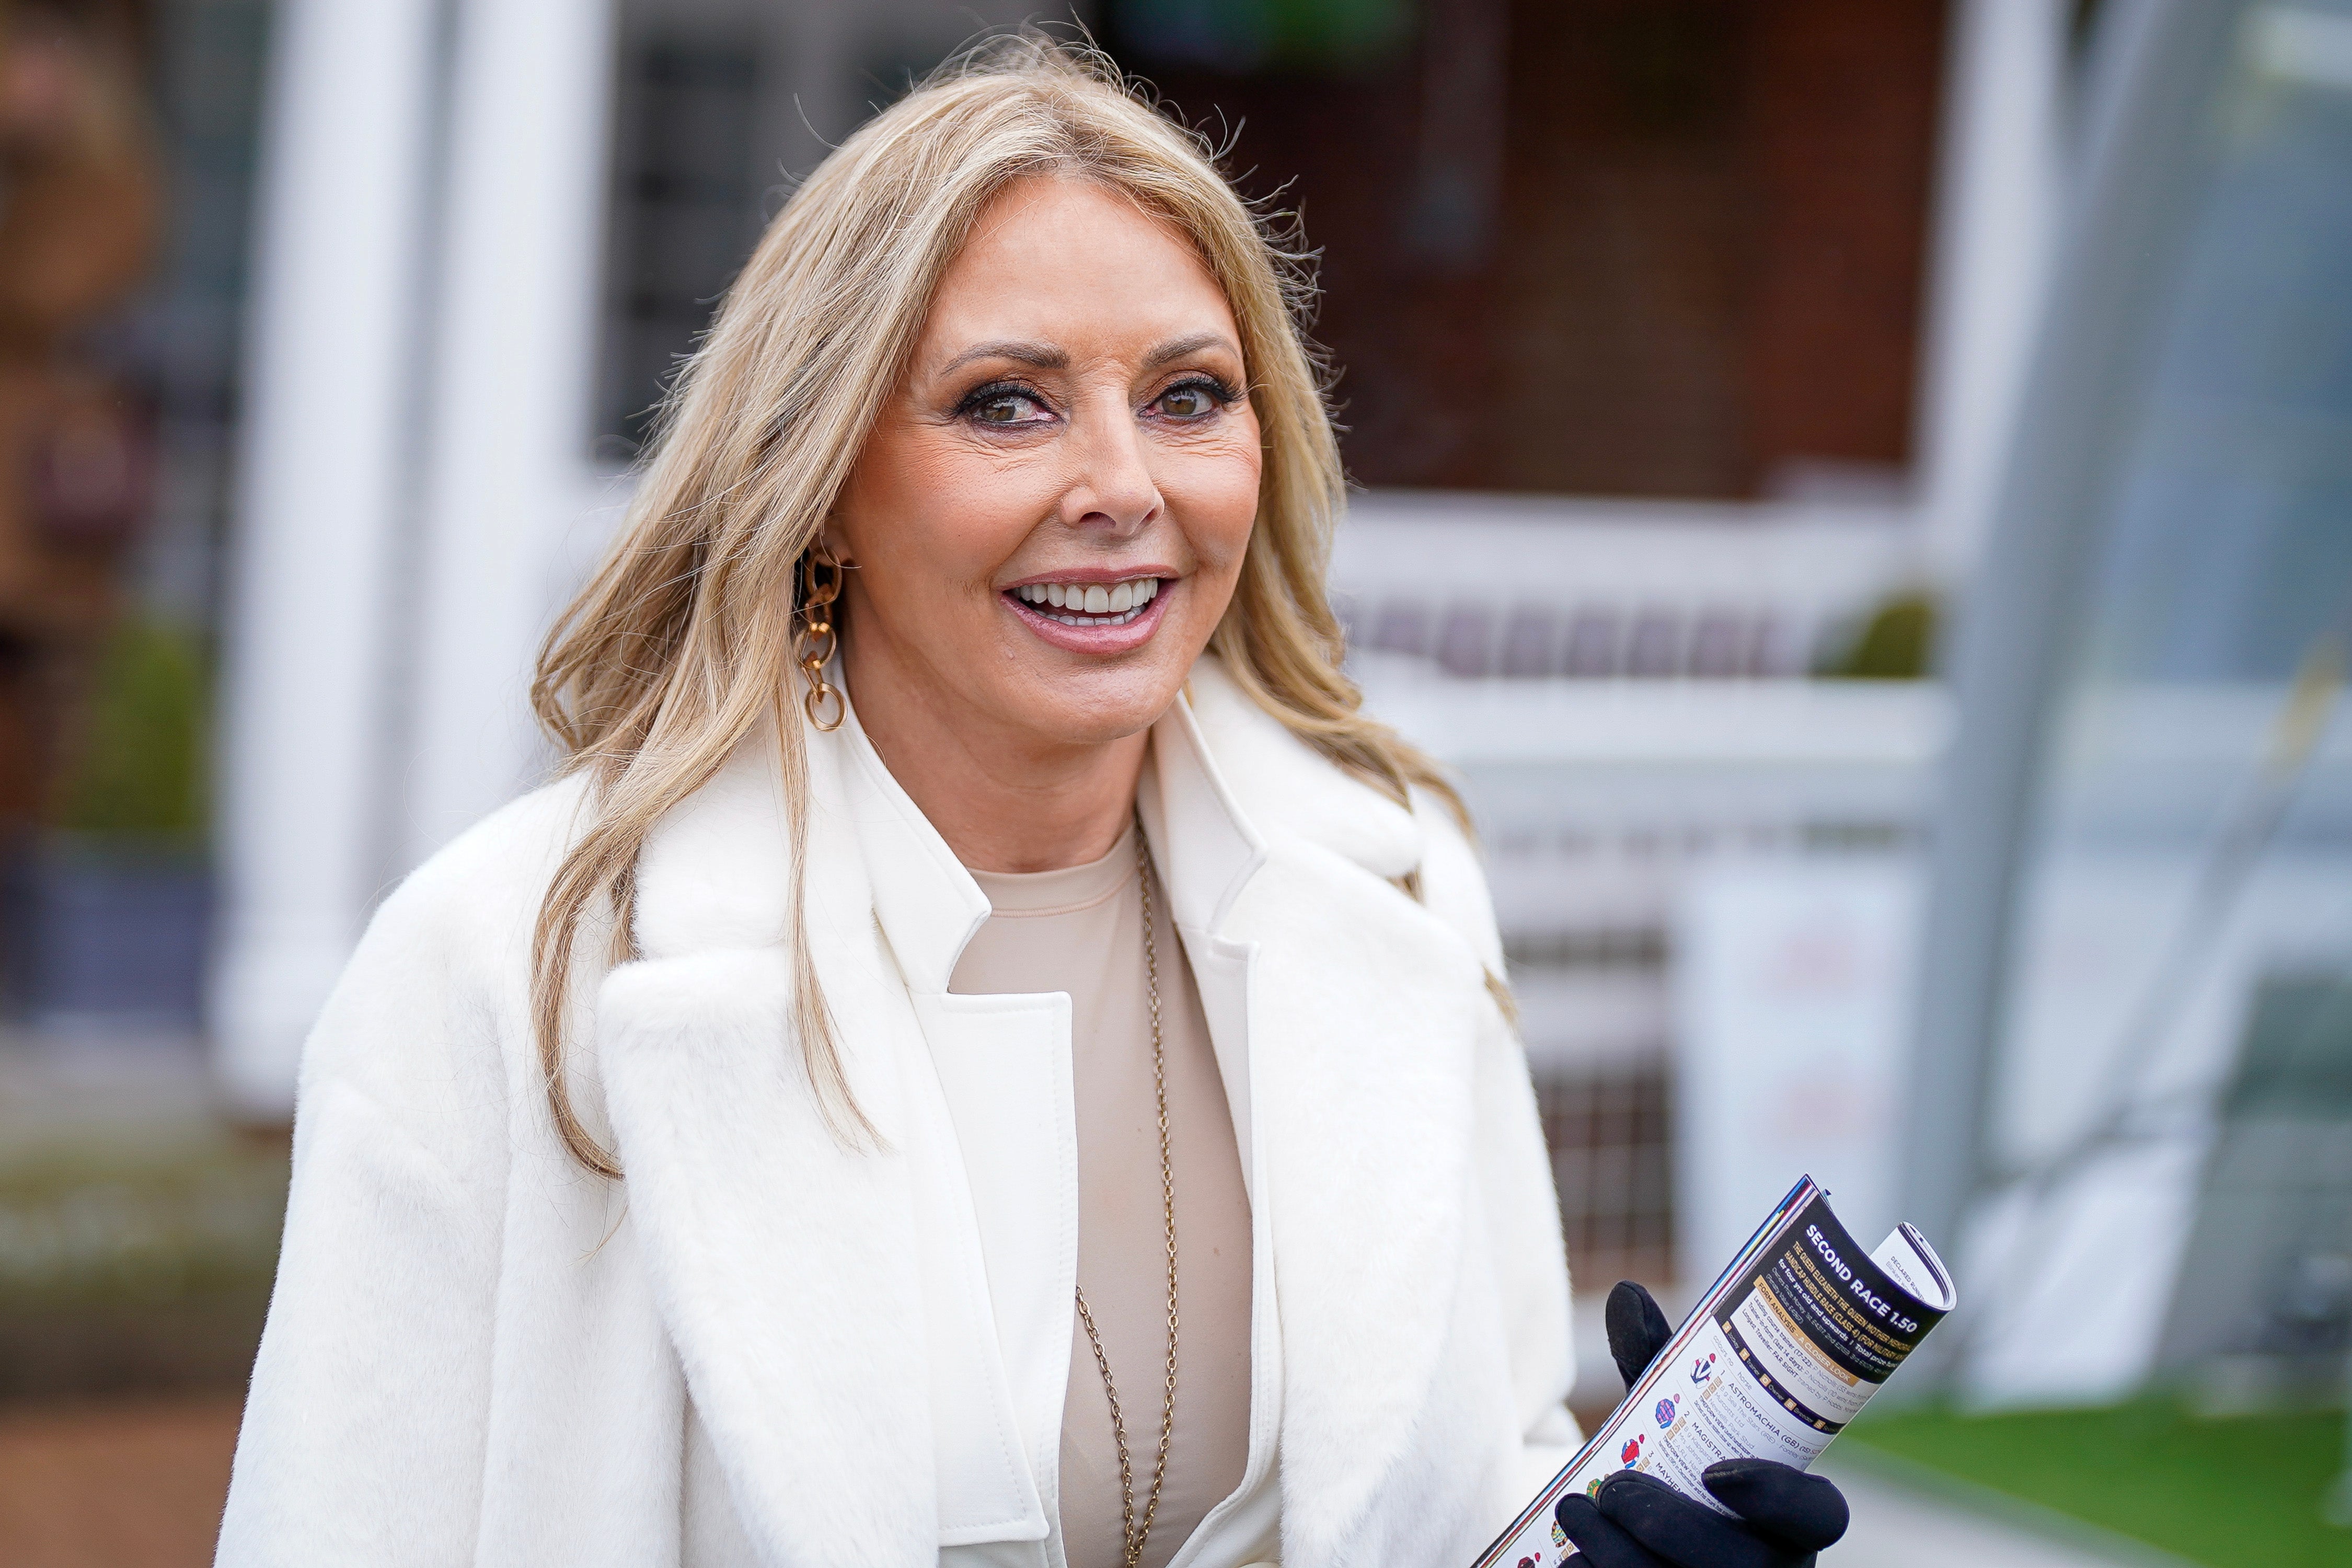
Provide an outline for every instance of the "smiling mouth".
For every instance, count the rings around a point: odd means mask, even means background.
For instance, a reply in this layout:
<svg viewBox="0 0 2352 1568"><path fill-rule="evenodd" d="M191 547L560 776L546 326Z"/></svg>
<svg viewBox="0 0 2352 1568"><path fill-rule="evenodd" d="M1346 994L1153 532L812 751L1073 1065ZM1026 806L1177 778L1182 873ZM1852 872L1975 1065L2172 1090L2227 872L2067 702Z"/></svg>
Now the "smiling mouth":
<svg viewBox="0 0 2352 1568"><path fill-rule="evenodd" d="M1065 625L1079 627L1113 627L1127 625L1141 616L1160 590L1160 581L1155 577L1142 577L1108 585L1100 584L1034 584L1005 590L1006 595L1020 601L1035 614Z"/></svg>

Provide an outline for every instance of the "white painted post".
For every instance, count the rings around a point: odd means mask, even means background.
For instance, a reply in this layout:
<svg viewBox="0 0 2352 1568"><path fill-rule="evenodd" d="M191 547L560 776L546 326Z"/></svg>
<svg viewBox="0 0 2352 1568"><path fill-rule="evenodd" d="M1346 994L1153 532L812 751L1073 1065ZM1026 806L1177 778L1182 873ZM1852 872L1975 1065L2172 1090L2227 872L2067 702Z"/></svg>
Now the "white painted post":
<svg viewBox="0 0 2352 1568"><path fill-rule="evenodd" d="M407 797L400 836L407 864L423 858L530 783L542 755L525 700L534 650L570 585L557 581L568 530L583 526L595 494L589 456L614 18L610 0L465 0L458 31L440 304L428 405L431 443L424 509Z"/></svg>
<svg viewBox="0 0 2352 1568"><path fill-rule="evenodd" d="M2038 328L2063 213L2069 11L2067 0L1963 0L1953 10L1931 259L1918 441L1925 552L1931 570L1947 584L1964 584L1988 527L2026 368Z"/></svg>
<svg viewBox="0 0 2352 1568"><path fill-rule="evenodd" d="M227 618L219 845L224 895L208 1018L218 1079L231 1104L250 1116L288 1114L300 1042L364 921L380 882L391 574L411 444L406 428L435 63L434 0L289 0L280 6L269 79L250 346L249 395Z"/></svg>

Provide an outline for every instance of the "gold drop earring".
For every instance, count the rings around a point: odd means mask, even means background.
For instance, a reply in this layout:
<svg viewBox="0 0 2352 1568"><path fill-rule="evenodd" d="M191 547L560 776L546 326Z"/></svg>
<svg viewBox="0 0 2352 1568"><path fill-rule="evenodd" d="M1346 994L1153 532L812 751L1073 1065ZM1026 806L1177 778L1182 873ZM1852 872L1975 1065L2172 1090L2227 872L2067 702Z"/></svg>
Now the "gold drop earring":
<svg viewBox="0 0 2352 1568"><path fill-rule="evenodd" d="M845 695L827 681L824 671L838 646L832 608L841 591L843 567L818 539L803 557L801 623L793 636L793 657L803 671L808 689L803 700L804 711L812 726L827 733L837 729L846 716Z"/></svg>

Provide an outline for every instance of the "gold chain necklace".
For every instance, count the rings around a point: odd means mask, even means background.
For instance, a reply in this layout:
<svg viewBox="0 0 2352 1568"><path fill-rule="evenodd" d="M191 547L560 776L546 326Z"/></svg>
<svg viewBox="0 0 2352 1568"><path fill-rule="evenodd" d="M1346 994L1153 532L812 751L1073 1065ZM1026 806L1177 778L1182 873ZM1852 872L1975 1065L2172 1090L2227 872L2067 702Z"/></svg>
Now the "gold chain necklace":
<svg viewBox="0 0 2352 1568"><path fill-rule="evenodd" d="M1081 1287L1076 1289L1076 1308L1102 1378L1112 1419L1121 1488L1124 1568L1138 1568L1154 1521L1164 1482L1171 1445L1177 1384L1178 1339L1177 1241L1170 1126L1148 845L1139 819L1135 827L1144 936L1168 1268L1167 1349L1163 1412L1154 1470L1139 1526L1134 1510L1132 1466L1121 1406L1107 1355Z"/></svg>

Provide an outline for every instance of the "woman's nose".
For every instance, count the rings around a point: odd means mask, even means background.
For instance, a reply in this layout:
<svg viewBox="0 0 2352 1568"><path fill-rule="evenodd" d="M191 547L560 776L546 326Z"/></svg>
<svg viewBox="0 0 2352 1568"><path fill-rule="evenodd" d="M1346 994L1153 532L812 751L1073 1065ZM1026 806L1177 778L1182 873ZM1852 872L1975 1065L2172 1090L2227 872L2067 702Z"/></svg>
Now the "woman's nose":
<svg viewBox="0 0 2352 1568"><path fill-rule="evenodd" d="M1145 441L1131 413L1122 405L1091 408L1077 422L1074 431L1076 462L1071 488L1065 499L1064 521L1073 528L1123 539L1139 531L1157 519L1164 504L1150 467Z"/></svg>

